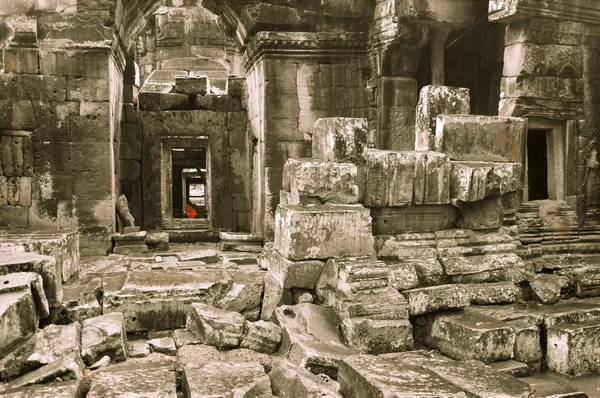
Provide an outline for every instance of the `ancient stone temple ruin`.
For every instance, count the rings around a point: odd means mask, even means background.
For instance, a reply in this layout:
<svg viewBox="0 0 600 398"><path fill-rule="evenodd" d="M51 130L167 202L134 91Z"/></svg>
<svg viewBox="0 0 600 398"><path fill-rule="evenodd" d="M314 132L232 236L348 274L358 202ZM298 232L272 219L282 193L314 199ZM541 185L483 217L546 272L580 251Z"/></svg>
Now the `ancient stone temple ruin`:
<svg viewBox="0 0 600 398"><path fill-rule="evenodd" d="M600 397L600 1L591 0L0 0L0 397L347 397Z"/></svg>

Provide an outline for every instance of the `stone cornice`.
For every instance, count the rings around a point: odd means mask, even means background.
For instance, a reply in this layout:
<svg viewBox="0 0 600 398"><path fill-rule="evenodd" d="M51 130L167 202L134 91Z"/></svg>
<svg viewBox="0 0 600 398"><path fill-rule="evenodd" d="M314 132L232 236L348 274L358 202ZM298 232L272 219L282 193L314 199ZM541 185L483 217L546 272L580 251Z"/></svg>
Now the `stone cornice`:
<svg viewBox="0 0 600 398"><path fill-rule="evenodd" d="M352 53L362 55L366 53L368 46L368 36L366 33L328 32L285 32L263 31L257 33L248 44L245 49L245 64L250 65L258 58L266 53L275 54L301 55L318 54L333 54L342 53L347 54Z"/></svg>
<svg viewBox="0 0 600 398"><path fill-rule="evenodd" d="M538 0L490 0L489 13L489 21L510 22L534 17L547 18L584 23L596 24L600 23L600 1L596 0L546 0L542 1Z"/></svg>

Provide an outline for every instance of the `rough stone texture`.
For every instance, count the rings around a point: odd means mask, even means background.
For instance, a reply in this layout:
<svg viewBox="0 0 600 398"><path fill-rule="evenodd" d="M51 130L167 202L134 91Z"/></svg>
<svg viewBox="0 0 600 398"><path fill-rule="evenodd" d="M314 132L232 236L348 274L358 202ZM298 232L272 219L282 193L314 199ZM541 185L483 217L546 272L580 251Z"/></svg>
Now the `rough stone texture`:
<svg viewBox="0 0 600 398"><path fill-rule="evenodd" d="M5 386L7 390L36 384L47 383L55 381L64 381L73 379L80 380L83 378L83 371L85 367L78 353L71 353L73 354L66 355L59 360L44 366L32 372L26 374L12 381Z"/></svg>
<svg viewBox="0 0 600 398"><path fill-rule="evenodd" d="M391 207L377 207L371 208L371 216L373 220L373 234L377 236L380 235L392 235L410 233L417 233L430 232L449 229L454 226L455 222L459 215L459 209L451 205L419 205L417 206Z"/></svg>
<svg viewBox="0 0 600 398"><path fill-rule="evenodd" d="M263 394L271 394L271 386L269 378L266 374L262 365L257 362L207 362L202 364L188 364L183 367L183 374L182 379L184 397L257 397Z"/></svg>
<svg viewBox="0 0 600 398"><path fill-rule="evenodd" d="M593 272L584 272L576 276L575 281L575 288L577 297L581 298L600 297L600 273L592 271Z"/></svg>
<svg viewBox="0 0 600 398"><path fill-rule="evenodd" d="M426 86L421 89L417 110L415 129L415 150L420 151L429 151L434 150L435 146L436 120L437 116L443 114L470 114L470 98L468 89L443 86Z"/></svg>
<svg viewBox="0 0 600 398"><path fill-rule="evenodd" d="M49 316L49 306L43 288L43 282L41 276L36 273L20 273L18 272L0 276L0 294L23 290L29 290L34 300L39 319Z"/></svg>
<svg viewBox="0 0 600 398"><path fill-rule="evenodd" d="M485 197L493 195L502 195L509 192L517 191L521 186L521 178L522 168L520 163L466 162L451 161L452 167L450 177L450 196L465 202L473 202L484 199Z"/></svg>
<svg viewBox="0 0 600 398"><path fill-rule="evenodd" d="M320 205L307 207L286 205L277 207L275 222L275 247L285 257L292 260L323 259L331 257L364 256L374 255L374 240L371 234L371 219L369 215L369 210L361 206L341 205Z"/></svg>
<svg viewBox="0 0 600 398"><path fill-rule="evenodd" d="M570 324L556 325L548 328L548 339L546 359L548 364L548 368L559 373L575 376L579 376L597 373L600 369L600 365L598 359L600 356L600 321L593 321L579 324Z"/></svg>
<svg viewBox="0 0 600 398"><path fill-rule="evenodd" d="M51 308L59 306L62 301L63 296L62 285L62 278L60 272L56 265L56 261L53 257L41 255L33 253L8 253L4 255L0 261L0 275L4 275L17 272L34 272L41 275L44 289L48 303Z"/></svg>
<svg viewBox="0 0 600 398"><path fill-rule="evenodd" d="M97 317L84 320L82 323L82 347L81 355L88 366L96 362L105 355L109 356L113 362L124 361L127 357L126 349L127 343L127 338L123 318L123 314L115 312Z"/></svg>
<svg viewBox="0 0 600 398"><path fill-rule="evenodd" d="M278 352L284 355L293 362L308 369L315 374L323 373L335 379L339 362L348 355L352 355L353 351L342 343L339 336L337 316L331 308L304 303L291 306L280 306L275 312L276 323L282 327L282 340Z"/></svg>
<svg viewBox="0 0 600 398"><path fill-rule="evenodd" d="M476 359L488 363L503 360L507 360L513 358L515 339L514 329L507 324L494 318L481 314L469 312L436 316L431 328L429 339L429 343L440 350L444 354L459 360Z"/></svg>
<svg viewBox="0 0 600 398"><path fill-rule="evenodd" d="M521 162L522 140L525 128L524 119L519 118L476 116L452 115L442 115L437 118L435 145L435 150L448 154L452 160L493 162Z"/></svg>
<svg viewBox="0 0 600 398"><path fill-rule="evenodd" d="M290 305L294 304L291 291L282 287L269 273L265 276L264 293L261 310L261 320L270 321L273 317L276 308L282 305Z"/></svg>
<svg viewBox="0 0 600 398"><path fill-rule="evenodd" d="M372 319L365 317L363 318L348 318L343 320L342 325L342 331L345 339L350 347L360 353L376 354L405 351L414 349L413 334L413 329L409 320L405 319Z"/></svg>
<svg viewBox="0 0 600 398"><path fill-rule="evenodd" d="M192 332L186 329L178 329L173 332L173 338L175 342L176 347L179 348L185 345L189 345L200 344L200 342L196 335Z"/></svg>
<svg viewBox="0 0 600 398"><path fill-rule="evenodd" d="M243 334L244 316L239 313L220 309L199 303L192 303L191 319L192 323L195 327L194 334L195 332L203 344L212 345L218 347L238 347Z"/></svg>
<svg viewBox="0 0 600 398"><path fill-rule="evenodd" d="M484 305L505 304L512 303L523 298L523 294L522 289L516 284L512 282L498 282L496 283L471 284L463 285L471 303L477 305Z"/></svg>
<svg viewBox="0 0 600 398"><path fill-rule="evenodd" d="M139 340L128 342L128 357L133 358L142 358L150 355L150 346L147 342Z"/></svg>
<svg viewBox="0 0 600 398"><path fill-rule="evenodd" d="M277 250L273 250L267 260L268 264L268 269L271 276L285 289L297 288L310 289L314 289L318 279L321 274L325 264L323 261L314 260L302 261L293 261L286 258Z"/></svg>
<svg viewBox="0 0 600 398"><path fill-rule="evenodd" d="M326 162L313 159L288 159L283 168L283 191L289 192L288 204L292 205L303 204L322 204L326 203L341 204L353 204L358 202L357 168L355 164L347 163Z"/></svg>
<svg viewBox="0 0 600 398"><path fill-rule="evenodd" d="M459 203L458 206L462 213L456 221L456 227L477 230L482 230L498 228L502 226L504 221L504 209L503 209L501 196L494 195L475 202L469 202Z"/></svg>
<svg viewBox="0 0 600 398"><path fill-rule="evenodd" d="M173 365L167 365L160 363L146 363L148 364L124 365L110 366L94 373L91 383L90 390L86 397L99 398L125 396L148 396L170 398L176 396L176 376Z"/></svg>
<svg viewBox="0 0 600 398"><path fill-rule="evenodd" d="M205 77L185 78L181 78L175 77L175 85L172 90L176 93L191 95L200 95L205 96L209 88L208 83L208 79Z"/></svg>
<svg viewBox="0 0 600 398"><path fill-rule="evenodd" d="M38 398L74 398L79 396L81 388L81 380L72 380L68 381L43 384L39 384L26 387L17 388L2 392L0 392L0 397L9 398L35 397Z"/></svg>
<svg viewBox="0 0 600 398"><path fill-rule="evenodd" d="M514 328L516 337L515 339L514 354L515 360L531 365L534 369L538 367L543 355L540 342L540 327L530 320L526 319L506 320L505 322L509 325Z"/></svg>
<svg viewBox="0 0 600 398"><path fill-rule="evenodd" d="M333 302L328 304L333 305L342 319L355 318L366 318L376 320L402 320L408 318L408 303L404 296L395 289L391 287L367 287L359 291L342 291L339 287Z"/></svg>
<svg viewBox="0 0 600 398"><path fill-rule="evenodd" d="M267 353L274 353L281 340L281 328L277 325L273 323L264 321L250 322L246 321L244 324L244 331L240 345L241 348L247 348L258 352Z"/></svg>
<svg viewBox="0 0 600 398"><path fill-rule="evenodd" d="M164 337L162 338L158 338L147 341L153 352L157 352L163 354L171 356L175 356L177 348L174 339L171 337Z"/></svg>
<svg viewBox="0 0 600 398"><path fill-rule="evenodd" d="M443 309L454 309L466 307L470 305L469 295L464 286L458 285L443 285L439 286L427 287L403 291L402 293L408 300L410 316L414 316L437 311Z"/></svg>
<svg viewBox="0 0 600 398"><path fill-rule="evenodd" d="M406 398L419 396L425 393L430 397L466 398L468 396L458 388L440 378L432 372L421 367L402 363L387 358L365 355L349 356L340 363L338 375L342 395L356 398L389 397Z"/></svg>
<svg viewBox="0 0 600 398"><path fill-rule="evenodd" d="M4 357L11 350L36 332L39 320L34 299L30 288L16 291L0 293L0 356Z"/></svg>
<svg viewBox="0 0 600 398"><path fill-rule="evenodd" d="M505 361L495 362L488 365L495 371L500 373L504 373L511 376L521 378L529 376L531 373L531 369L524 363L513 360L509 360ZM520 380L528 382L523 379ZM536 390L536 396L538 391Z"/></svg>
<svg viewBox="0 0 600 398"><path fill-rule="evenodd" d="M444 154L432 152L398 152L369 149L366 153L366 184L364 202L367 207L390 207L414 204L444 204L449 202L449 190L450 164L448 157Z"/></svg>
<svg viewBox="0 0 600 398"><path fill-rule="evenodd" d="M263 282L264 276L262 272L245 272L237 271L234 276L234 282L229 290L215 305L215 307L224 309L229 311L233 311L243 313L260 307L261 301L263 294Z"/></svg>
<svg viewBox="0 0 600 398"><path fill-rule="evenodd" d="M534 390L530 385L505 374L496 372L489 367L476 360L456 361L443 356L434 351L413 351L404 353L383 355L386 359L392 359L403 363L420 366L432 372L442 379L462 390L470 396L475 397L496 397L531 398L535 397Z"/></svg>
<svg viewBox="0 0 600 398"><path fill-rule="evenodd" d="M325 118L317 120L314 126L314 130L312 140L312 152L315 159L326 161L341 162L350 162L359 165L364 162L363 158L367 147L367 119L341 118Z"/></svg>
<svg viewBox="0 0 600 398"><path fill-rule="evenodd" d="M339 391L339 384L329 378L322 375L314 375L309 371L287 360L283 359L278 362L269 374L272 390L277 396L284 397L310 398L315 397L341 398Z"/></svg>
<svg viewBox="0 0 600 398"><path fill-rule="evenodd" d="M589 396L573 386L562 381L555 382L547 379L548 378L527 377L519 379L522 381L527 383L533 387L537 398L581 398Z"/></svg>
<svg viewBox="0 0 600 398"><path fill-rule="evenodd" d="M538 274L533 280L529 282L531 288L534 294L536 299L545 304L555 304L560 300L561 294L561 289L568 286L570 280L565 276L545 274Z"/></svg>

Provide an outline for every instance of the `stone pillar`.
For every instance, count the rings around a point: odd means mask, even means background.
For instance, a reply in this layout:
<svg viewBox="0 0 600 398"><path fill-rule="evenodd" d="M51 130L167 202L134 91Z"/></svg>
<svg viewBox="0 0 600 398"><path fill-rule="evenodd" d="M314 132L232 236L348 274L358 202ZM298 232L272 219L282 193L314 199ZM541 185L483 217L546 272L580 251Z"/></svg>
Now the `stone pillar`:
<svg viewBox="0 0 600 398"><path fill-rule="evenodd" d="M442 26L431 30L430 36L431 58L432 81L430 84L444 86L444 71L445 65L444 58L445 44L451 29L447 26Z"/></svg>

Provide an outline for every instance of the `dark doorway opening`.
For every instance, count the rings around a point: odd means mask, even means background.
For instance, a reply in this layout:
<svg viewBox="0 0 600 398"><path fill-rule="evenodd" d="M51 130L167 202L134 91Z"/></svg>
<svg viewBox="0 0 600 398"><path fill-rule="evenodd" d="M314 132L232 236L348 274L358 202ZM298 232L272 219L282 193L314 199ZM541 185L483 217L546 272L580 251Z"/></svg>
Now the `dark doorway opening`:
<svg viewBox="0 0 600 398"><path fill-rule="evenodd" d="M528 200L543 200L549 198L548 189L548 169L547 146L547 130L528 130L527 141L527 154Z"/></svg>
<svg viewBox="0 0 600 398"><path fill-rule="evenodd" d="M173 218L181 218L204 219L208 219L207 170L207 153L205 148L198 149L188 148L172 148L172 190Z"/></svg>

